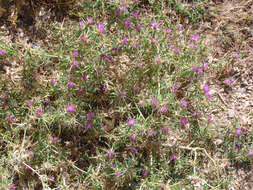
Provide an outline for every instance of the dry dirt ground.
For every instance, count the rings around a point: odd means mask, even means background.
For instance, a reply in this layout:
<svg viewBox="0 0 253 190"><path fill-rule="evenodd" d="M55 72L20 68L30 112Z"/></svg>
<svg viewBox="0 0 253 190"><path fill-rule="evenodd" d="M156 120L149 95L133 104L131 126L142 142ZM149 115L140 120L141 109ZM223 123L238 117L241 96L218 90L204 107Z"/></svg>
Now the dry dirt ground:
<svg viewBox="0 0 253 190"><path fill-rule="evenodd" d="M221 104L222 111L217 112L214 110L212 114L213 120L213 127L215 128L222 125L227 126L231 126L231 120L236 118L241 126L252 126L253 120L253 0L225 0L210 3L209 12L211 19L199 27L199 33L206 36L205 42L211 50L209 58L210 63L215 64L222 62L226 65L225 70L218 73L214 73L206 79L211 86L212 92L214 99L218 100ZM238 167L233 167L232 171L233 181L232 179L231 189L252 189L253 175L250 164L244 164ZM232 77L232 83L229 87L224 84L224 79L221 74Z"/></svg>
<svg viewBox="0 0 253 190"><path fill-rule="evenodd" d="M191 26L197 33L206 36L205 42L210 49L209 63L217 65L222 62L227 68L223 71L215 72L210 75L206 79L210 85L214 100L220 101L222 109L217 112L213 111L212 115L214 128L220 125L224 125L229 126L232 118L236 118L242 126L249 126L253 124L253 0L214 0L209 4L208 13L210 17L201 24L197 23ZM8 21L8 16L0 18L0 29L1 39L9 43L15 43L20 40L24 43L42 46L45 41L46 43L47 25L52 22L63 21L63 15L57 15L57 11L49 14L45 11L41 10L41 15L36 15L34 20L32 16L27 18L18 18L22 20L15 30ZM249 163L244 165L232 168L233 178L230 190L247 189L253 189L251 182L253 183L253 172ZM223 82L225 77L221 73L225 76L230 76L234 79L232 83L228 88ZM235 53L239 53L237 58L233 58L237 56ZM37 18L41 22L36 22ZM24 9L23 11L28 11Z"/></svg>

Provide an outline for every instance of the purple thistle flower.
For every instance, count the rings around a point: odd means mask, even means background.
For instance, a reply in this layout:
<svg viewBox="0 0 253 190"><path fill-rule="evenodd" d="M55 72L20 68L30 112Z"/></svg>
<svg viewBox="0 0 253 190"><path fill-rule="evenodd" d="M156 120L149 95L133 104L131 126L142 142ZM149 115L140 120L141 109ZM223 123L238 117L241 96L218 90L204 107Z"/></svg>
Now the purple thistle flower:
<svg viewBox="0 0 253 190"><path fill-rule="evenodd" d="M157 130L153 129L150 131L149 132L148 136L151 137L155 137L156 135L156 131Z"/></svg>
<svg viewBox="0 0 253 190"><path fill-rule="evenodd" d="M15 117L16 116L10 115L12 116L7 116L6 119L9 123L10 122L14 121Z"/></svg>
<svg viewBox="0 0 253 190"><path fill-rule="evenodd" d="M251 149L248 153L248 156L251 156L249 157L253 156L253 151Z"/></svg>
<svg viewBox="0 0 253 190"><path fill-rule="evenodd" d="M200 41L199 40L199 36L197 35L191 35L190 39L196 42Z"/></svg>
<svg viewBox="0 0 253 190"><path fill-rule="evenodd" d="M127 38L124 37L122 40L122 44L125 45L127 44Z"/></svg>
<svg viewBox="0 0 253 190"><path fill-rule="evenodd" d="M205 70L209 68L208 63L207 62L203 62L202 65L203 70Z"/></svg>
<svg viewBox="0 0 253 190"><path fill-rule="evenodd" d="M80 38L80 40L84 43L88 42L88 39L83 33Z"/></svg>
<svg viewBox="0 0 253 190"><path fill-rule="evenodd" d="M54 78L50 79L50 82L54 84L57 82L57 78Z"/></svg>
<svg viewBox="0 0 253 190"><path fill-rule="evenodd" d="M171 162L172 161L177 159L178 158L177 154L172 154L170 157Z"/></svg>
<svg viewBox="0 0 253 190"><path fill-rule="evenodd" d="M3 99L7 99L8 97L8 96L7 92L4 92L2 97Z"/></svg>
<svg viewBox="0 0 253 190"><path fill-rule="evenodd" d="M156 21L152 21L150 24L150 26L157 29L159 26L159 25Z"/></svg>
<svg viewBox="0 0 253 190"><path fill-rule="evenodd" d="M1 55L3 55L7 52L6 51L5 49L1 49L0 52Z"/></svg>
<svg viewBox="0 0 253 190"><path fill-rule="evenodd" d="M208 84L205 84L203 88L205 94L209 93L210 88L209 88Z"/></svg>
<svg viewBox="0 0 253 190"><path fill-rule="evenodd" d="M124 21L124 23L127 28L131 26L131 22L127 17Z"/></svg>
<svg viewBox="0 0 253 190"><path fill-rule="evenodd" d="M200 118L201 114L199 111L195 111L193 114L193 117L196 119Z"/></svg>
<svg viewBox="0 0 253 190"><path fill-rule="evenodd" d="M143 105L143 101L141 100L139 100L138 105L141 106Z"/></svg>
<svg viewBox="0 0 253 190"><path fill-rule="evenodd" d="M34 103L32 101L28 100L27 102L27 106L31 107Z"/></svg>
<svg viewBox="0 0 253 190"><path fill-rule="evenodd" d="M127 10L127 6L123 4L119 6L121 7L119 8L122 12L126 12Z"/></svg>
<svg viewBox="0 0 253 190"><path fill-rule="evenodd" d="M24 84L24 88L27 89L31 88L30 87L30 85L28 84Z"/></svg>
<svg viewBox="0 0 253 190"><path fill-rule="evenodd" d="M107 151L106 155L108 156L106 157L110 159L113 158L114 154L115 153L109 150L110 151Z"/></svg>
<svg viewBox="0 0 253 190"><path fill-rule="evenodd" d="M162 130L164 133L168 133L168 126L164 126L163 125Z"/></svg>
<svg viewBox="0 0 253 190"><path fill-rule="evenodd" d="M94 23L94 22L93 18L89 17L87 19L87 24L89 25L93 25Z"/></svg>
<svg viewBox="0 0 253 190"><path fill-rule="evenodd" d="M209 100L211 97L212 97L209 92L206 92L205 95Z"/></svg>
<svg viewBox="0 0 253 190"><path fill-rule="evenodd" d="M242 134L242 130L240 128L236 128L235 130L235 134L236 136L240 136Z"/></svg>
<svg viewBox="0 0 253 190"><path fill-rule="evenodd" d="M185 99L182 99L180 103L182 108L185 108L187 105L187 103Z"/></svg>
<svg viewBox="0 0 253 190"><path fill-rule="evenodd" d="M82 26L86 25L85 24L83 21L79 21L79 25Z"/></svg>
<svg viewBox="0 0 253 190"><path fill-rule="evenodd" d="M86 130L87 129L90 129L91 127L91 122L87 122L85 125Z"/></svg>
<svg viewBox="0 0 253 190"><path fill-rule="evenodd" d="M180 24L179 24L176 26L177 30L182 31L183 30L183 26Z"/></svg>
<svg viewBox="0 0 253 190"><path fill-rule="evenodd" d="M119 90L118 95L121 99L124 99L126 96L126 92L124 91L120 91Z"/></svg>
<svg viewBox="0 0 253 190"><path fill-rule="evenodd" d="M242 128L244 130L242 131L248 132L249 130L249 126L246 126Z"/></svg>
<svg viewBox="0 0 253 190"><path fill-rule="evenodd" d="M119 178L122 172L120 171L116 171L115 174L116 177Z"/></svg>
<svg viewBox="0 0 253 190"><path fill-rule="evenodd" d="M79 51L75 50L74 49L73 54L74 57L78 57L78 52Z"/></svg>
<svg viewBox="0 0 253 190"><path fill-rule="evenodd" d="M212 122L213 120L212 116L211 115L207 115L209 116L207 117L209 122Z"/></svg>
<svg viewBox="0 0 253 190"><path fill-rule="evenodd" d="M130 118L128 121L128 126L131 127L135 125L136 121L134 118Z"/></svg>
<svg viewBox="0 0 253 190"><path fill-rule="evenodd" d="M71 105L67 105L67 111L71 113L74 113L75 111L75 107L74 106L70 104Z"/></svg>
<svg viewBox="0 0 253 190"><path fill-rule="evenodd" d="M175 91L180 87L175 83L172 88L173 91Z"/></svg>
<svg viewBox="0 0 253 190"><path fill-rule="evenodd" d="M181 125L184 126L188 123L188 122L187 118L183 117L181 119Z"/></svg>
<svg viewBox="0 0 253 190"><path fill-rule="evenodd" d="M87 119L89 120L93 118L94 117L94 113L93 112L89 112L87 115Z"/></svg>
<svg viewBox="0 0 253 190"><path fill-rule="evenodd" d="M133 148L129 151L133 154L136 154L137 153L137 149L136 148Z"/></svg>
<svg viewBox="0 0 253 190"><path fill-rule="evenodd" d="M203 69L201 67L195 66L192 68L193 71L199 75L202 75L203 73Z"/></svg>
<svg viewBox="0 0 253 190"><path fill-rule="evenodd" d="M235 147L238 151L240 149L240 145L239 144L235 144Z"/></svg>
<svg viewBox="0 0 253 190"><path fill-rule="evenodd" d="M87 79L87 75L86 74L82 74L81 77L84 81L85 80Z"/></svg>
<svg viewBox="0 0 253 190"><path fill-rule="evenodd" d="M11 184L10 188L8 189L12 190L16 190L16 188L14 184Z"/></svg>
<svg viewBox="0 0 253 190"><path fill-rule="evenodd" d="M193 72L198 73L199 69L199 67L197 66L193 66L192 68Z"/></svg>
<svg viewBox="0 0 253 190"><path fill-rule="evenodd" d="M150 38L151 43L156 44L158 43L158 40L155 38Z"/></svg>
<svg viewBox="0 0 253 190"><path fill-rule="evenodd" d="M138 42L137 44L136 42L133 46L134 49L137 49L139 46Z"/></svg>
<svg viewBox="0 0 253 190"><path fill-rule="evenodd" d="M31 159L34 155L35 154L31 151L28 152L29 157L31 157Z"/></svg>
<svg viewBox="0 0 253 190"><path fill-rule="evenodd" d="M71 68L75 69L79 68L78 62L75 60L74 59L72 66L71 64Z"/></svg>
<svg viewBox="0 0 253 190"><path fill-rule="evenodd" d="M130 140L132 141L136 141L137 137L135 135L131 135L133 136L130 136Z"/></svg>
<svg viewBox="0 0 253 190"><path fill-rule="evenodd" d="M77 92L78 96L82 96L85 92L85 90L83 89L79 89Z"/></svg>
<svg viewBox="0 0 253 190"><path fill-rule="evenodd" d="M144 169L144 170L141 171L141 174L146 177L147 175L148 177L150 173L148 172L150 171L148 171Z"/></svg>
<svg viewBox="0 0 253 190"><path fill-rule="evenodd" d="M103 128L106 132L108 129L107 125L104 125Z"/></svg>
<svg viewBox="0 0 253 190"><path fill-rule="evenodd" d="M106 31L105 32L105 28L104 24L100 23L98 24L98 28L100 32L100 34L104 34Z"/></svg>
<svg viewBox="0 0 253 190"><path fill-rule="evenodd" d="M70 82L67 83L67 88L73 88L75 85L75 83L70 81Z"/></svg>
<svg viewBox="0 0 253 190"><path fill-rule="evenodd" d="M55 136L52 137L52 142L55 144L59 143L58 142L58 138Z"/></svg>
<svg viewBox="0 0 253 190"><path fill-rule="evenodd" d="M189 8L192 8L190 9L194 8L194 3L192 2L189 3Z"/></svg>
<svg viewBox="0 0 253 190"><path fill-rule="evenodd" d="M132 16L137 18L138 16L139 18L139 13L136 11L135 11L131 13Z"/></svg>
<svg viewBox="0 0 253 190"><path fill-rule="evenodd" d="M192 83L193 83L194 79L193 81L193 78L189 77L189 82Z"/></svg>
<svg viewBox="0 0 253 190"><path fill-rule="evenodd" d="M166 113L168 110L168 105L166 104L162 106L158 109L158 113L159 112L162 114Z"/></svg>
<svg viewBox="0 0 253 190"><path fill-rule="evenodd" d="M197 47L196 44L192 43L190 45L191 47L196 48Z"/></svg>
<svg viewBox="0 0 253 190"><path fill-rule="evenodd" d="M100 89L103 94L106 90L107 89L103 86L101 86Z"/></svg>
<svg viewBox="0 0 253 190"><path fill-rule="evenodd" d="M157 107L158 103L158 99L154 97L151 99L151 104L153 107Z"/></svg>
<svg viewBox="0 0 253 190"><path fill-rule="evenodd" d="M115 47L111 49L115 52L113 53L116 53L118 52L118 47Z"/></svg>
<svg viewBox="0 0 253 190"><path fill-rule="evenodd" d="M41 109L37 109L35 112L37 116L41 116L42 112L42 110Z"/></svg>
<svg viewBox="0 0 253 190"><path fill-rule="evenodd" d="M165 32L170 33L172 32L172 29L167 27L165 28Z"/></svg>
<svg viewBox="0 0 253 190"><path fill-rule="evenodd" d="M179 55L181 54L181 52L179 48L174 48L175 53Z"/></svg>
<svg viewBox="0 0 253 190"><path fill-rule="evenodd" d="M237 59L239 58L239 54L236 52L234 52L234 58Z"/></svg>
<svg viewBox="0 0 253 190"><path fill-rule="evenodd" d="M224 84L228 86L232 83L232 79L231 78L227 78L224 80Z"/></svg>
<svg viewBox="0 0 253 190"><path fill-rule="evenodd" d="M196 73L199 75L203 75L203 73L204 73L202 68L199 68L198 72Z"/></svg>

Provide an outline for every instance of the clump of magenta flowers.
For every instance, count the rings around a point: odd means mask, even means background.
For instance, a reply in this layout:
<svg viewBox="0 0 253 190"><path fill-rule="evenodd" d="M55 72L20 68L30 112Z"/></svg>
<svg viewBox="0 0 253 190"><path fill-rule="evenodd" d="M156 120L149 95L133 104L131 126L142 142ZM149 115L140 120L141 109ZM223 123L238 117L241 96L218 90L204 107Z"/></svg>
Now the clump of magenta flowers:
<svg viewBox="0 0 253 190"><path fill-rule="evenodd" d="M38 57L35 51L25 61L23 78L25 82L22 89L16 92L7 88L1 88L2 120L8 127L15 128L20 123L29 123L29 130L33 135L30 140L36 145L27 147L27 158L21 158L29 165L28 169L20 165L20 169L27 173L29 169L49 161L56 167L61 167L63 171L69 167L80 175L92 187L102 188L109 184L111 189L127 188L135 183L139 186L147 186L151 188L156 188L155 184L171 179L172 183L181 180L177 177L183 174L192 175L193 166L189 164L193 153L179 148L181 144L195 146L202 146L210 136L206 132L209 122L207 113L209 102L212 97L209 84L199 82L210 70L212 65L208 61L202 46L202 37L185 28L179 23L173 23L169 21L170 10L165 8L164 13L152 11L153 17L148 17L143 9L137 9L134 4L98 1L95 10L91 8L95 3L84 4L84 11L87 16L81 16L80 21L60 30L58 25L52 26L50 39L53 43L51 48L41 51L45 53ZM39 82L33 75L40 67L39 62L46 62L48 75L42 76ZM51 184L62 184L63 176L55 171L48 172L50 180L58 177L59 181L51 180ZM195 10L196 4L191 3L183 8L191 13ZM239 138L243 132L236 127L235 137ZM6 50L2 48L0 56L1 60L6 54ZM106 15L96 18L97 10ZM224 84L229 85L231 79L225 79ZM9 102L17 102L22 101L21 106ZM12 111L18 113L15 118ZM155 8L162 8L158 3ZM16 128L13 133L19 134ZM58 161L62 166L55 165ZM20 94L27 94L21 98Z"/></svg>

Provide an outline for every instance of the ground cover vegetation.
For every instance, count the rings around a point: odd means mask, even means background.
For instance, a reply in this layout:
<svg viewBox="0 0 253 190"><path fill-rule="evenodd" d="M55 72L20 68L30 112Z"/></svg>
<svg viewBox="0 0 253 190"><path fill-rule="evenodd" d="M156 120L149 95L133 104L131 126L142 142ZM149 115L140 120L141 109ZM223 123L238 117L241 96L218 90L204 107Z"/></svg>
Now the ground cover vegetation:
<svg viewBox="0 0 253 190"><path fill-rule="evenodd" d="M211 48L204 43L206 36L193 30L189 25L200 25L212 17L207 11L210 1L177 1L173 0L163 1L111 1L97 0L95 1L71 1L43 2L44 7L55 7L56 13L63 10L63 19L47 26L43 39L40 43L18 40L14 43L2 37L0 41L0 60L1 68L0 93L1 97L0 122L0 189L7 189L155 189L229 189L233 179L229 173L231 165L250 162L252 146L251 124L242 125L234 118L229 126L220 126L212 127L214 110L221 110L220 102L214 101L215 97L210 88L209 76L216 72L217 80L227 89L236 79L227 69L234 66L239 58L239 52L229 54L227 60L222 60L215 64L210 60ZM25 19L21 12L27 9L22 1L16 1L14 15L8 22L15 28L19 27L19 20ZM30 7L38 7L38 1L30 1ZM45 9L41 18L53 9ZM9 10L3 8L3 14ZM37 23L35 18L32 23Z"/></svg>

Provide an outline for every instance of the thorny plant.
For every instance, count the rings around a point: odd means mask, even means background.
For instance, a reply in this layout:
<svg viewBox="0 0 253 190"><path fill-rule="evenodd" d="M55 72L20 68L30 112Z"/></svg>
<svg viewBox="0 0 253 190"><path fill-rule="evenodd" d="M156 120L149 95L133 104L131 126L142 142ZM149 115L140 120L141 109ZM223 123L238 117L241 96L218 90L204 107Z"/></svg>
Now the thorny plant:
<svg viewBox="0 0 253 190"><path fill-rule="evenodd" d="M248 134L252 131L249 126L239 127L235 121L233 128L226 128L222 136L224 144L217 144L209 128L212 119L209 115L212 95L208 82L202 85L202 78L213 69L207 58L207 48L201 43L204 37L186 29L178 20L183 19L194 21L203 18L202 2L196 1L189 4L175 1L145 2L119 1L84 1L82 11L75 14L80 18L80 22L57 23L50 28L49 42L42 47L34 46L27 48L21 44L9 45L1 41L1 61L10 63L14 60L20 64L18 69L4 68L1 74L1 171L1 188L20 189L32 189L36 188L51 189L74 189L72 182L79 184L78 189L158 189L166 187L176 189L183 187L190 189L198 182L207 188L221 189L227 187L228 183L219 180L221 168L213 157L213 150L226 154L231 161L246 160L246 152L252 139ZM200 172L204 168L213 180L209 181L210 177ZM230 77L224 80L225 85L230 85ZM241 144L245 144L244 148L240 148Z"/></svg>

